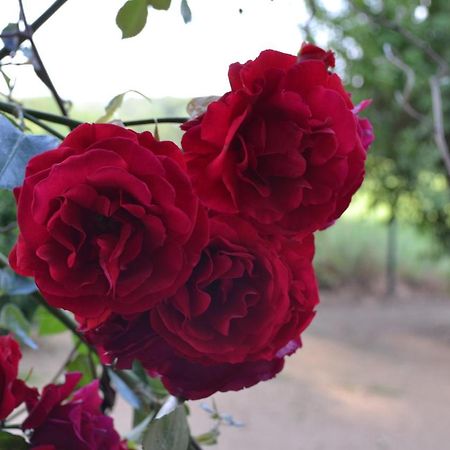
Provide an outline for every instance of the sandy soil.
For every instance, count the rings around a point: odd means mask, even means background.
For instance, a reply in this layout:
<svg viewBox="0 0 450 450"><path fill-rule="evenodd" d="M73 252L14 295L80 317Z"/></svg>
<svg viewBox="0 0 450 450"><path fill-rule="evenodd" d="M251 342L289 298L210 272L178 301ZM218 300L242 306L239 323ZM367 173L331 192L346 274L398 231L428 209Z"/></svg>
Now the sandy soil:
<svg viewBox="0 0 450 450"><path fill-rule="evenodd" d="M304 348L288 360L285 370L276 379L238 393L218 394L214 396L220 411L232 414L234 418L245 423L243 428L223 427L216 450L417 450L443 450L450 447L450 301L424 301L394 302L388 305L377 302L355 304L325 297L314 322L304 336ZM35 366L34 381L43 383L56 369L67 353L69 341L64 335L41 342L42 352L27 352L23 368ZM200 402L191 402L191 424L194 435L208 431L212 424L208 416L200 407ZM118 430L125 432L129 430L129 408L121 401L115 414Z"/></svg>

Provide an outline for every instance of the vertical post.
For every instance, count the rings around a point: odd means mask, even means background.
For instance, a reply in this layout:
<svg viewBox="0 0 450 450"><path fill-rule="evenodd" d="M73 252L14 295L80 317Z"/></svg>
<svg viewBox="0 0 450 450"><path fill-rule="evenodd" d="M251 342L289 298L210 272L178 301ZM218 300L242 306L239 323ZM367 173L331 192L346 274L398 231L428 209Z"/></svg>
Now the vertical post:
<svg viewBox="0 0 450 450"><path fill-rule="evenodd" d="M398 225L396 217L395 206L393 209L387 228L386 269L386 289L385 296L388 298L394 296L396 292L397 282L397 229Z"/></svg>

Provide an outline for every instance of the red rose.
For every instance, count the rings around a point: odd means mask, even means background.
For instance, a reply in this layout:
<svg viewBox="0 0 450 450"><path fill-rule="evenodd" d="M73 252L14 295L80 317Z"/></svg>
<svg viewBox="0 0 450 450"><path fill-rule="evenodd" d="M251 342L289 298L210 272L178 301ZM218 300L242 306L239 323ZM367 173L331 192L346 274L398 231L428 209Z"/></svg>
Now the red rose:
<svg viewBox="0 0 450 450"><path fill-rule="evenodd" d="M102 401L98 393L98 380L94 381L88 385L76 391L70 401L66 401L82 376L78 373L68 373L64 385L57 385L51 384L45 387L40 398L32 401L26 401L29 415L21 427L25 430L33 430L30 439L31 449L36 450L46 449L61 450L126 450L127 446L120 440L120 436L113 427L113 420L109 417L101 414L100 407Z"/></svg>
<svg viewBox="0 0 450 450"><path fill-rule="evenodd" d="M27 387L22 380L17 379L19 362L22 356L18 343L10 336L0 336L0 420L7 418L10 413L30 395L33 395L34 390Z"/></svg>
<svg viewBox="0 0 450 450"><path fill-rule="evenodd" d="M98 347L106 363L114 360L119 368L130 368L134 359L138 359L152 375L161 377L165 386L172 394L192 399L204 397L217 391L238 390L274 376L282 369L284 356L294 352L301 344L300 335L313 318L318 296L315 276L311 263L314 251L313 237L309 236L302 242L291 240L264 241L250 224L231 216L217 216L210 220L210 241L188 281L176 293L153 308L148 314L131 317L113 316L100 326L87 332L88 339Z"/></svg>
<svg viewBox="0 0 450 450"><path fill-rule="evenodd" d="M340 216L347 207L352 196L363 180L366 153L361 140L357 118L353 112L353 105L338 76L329 72L327 68L335 63L332 53L308 44L303 47L298 57L270 50L264 51L254 61L230 65L229 76L232 90L217 101L211 102L203 115L184 124L185 133L182 143L194 187L207 206L218 212L241 215L251 220L267 233L307 234L327 226Z"/></svg>
<svg viewBox="0 0 450 450"><path fill-rule="evenodd" d="M139 360L148 371L151 376L160 377L163 384L171 394L187 399L200 399L221 391L239 390L272 378L283 369L284 361L284 356L276 357L270 361L253 361L236 364L222 364L206 365L196 362L192 362L176 353L151 327L148 314L142 313L133 317L126 318L118 315L112 315L98 327L87 331L87 337L98 349L104 363L110 363L115 362L116 367L123 369L130 369L134 360Z"/></svg>
<svg viewBox="0 0 450 450"><path fill-rule="evenodd" d="M270 361L282 352L285 346L291 346L312 319L318 296L314 273L311 262L314 254L313 236L309 236L301 243L294 241L271 242L262 239L251 225L235 217L229 216L219 216L210 220L210 244L203 250L200 260L186 284L181 287L175 295L162 302L151 311L152 328L169 343L172 348L189 360L207 364L226 363L238 364L243 362L263 360Z"/></svg>
<svg viewBox="0 0 450 450"><path fill-rule="evenodd" d="M156 141L149 132L138 133L110 124L85 124L72 131L58 148L32 158L28 165L23 186L15 191L17 202L20 233L17 243L10 256L11 265L20 274L35 277L37 285L48 302L54 306L67 309L82 317L93 318L105 317L112 311L123 313L144 311L177 290L189 276L207 239L207 218L193 191L185 170L181 152L174 143Z"/></svg>

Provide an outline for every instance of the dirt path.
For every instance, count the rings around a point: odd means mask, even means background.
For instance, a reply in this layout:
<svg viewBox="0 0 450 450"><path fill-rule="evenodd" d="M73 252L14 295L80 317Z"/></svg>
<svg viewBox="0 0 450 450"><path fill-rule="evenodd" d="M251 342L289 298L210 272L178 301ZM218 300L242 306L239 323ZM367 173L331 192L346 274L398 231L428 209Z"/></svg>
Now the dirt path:
<svg viewBox="0 0 450 450"><path fill-rule="evenodd" d="M323 305L313 324L304 337L304 348L288 361L285 371L276 379L239 393L220 394L215 396L220 409L245 422L247 426L243 429L225 428L216 450L282 450L442 450L450 447L450 302L430 304L398 305L383 308L378 305ZM193 407L193 428L203 430L209 426L204 413Z"/></svg>
<svg viewBox="0 0 450 450"><path fill-rule="evenodd" d="M378 303L357 305L325 300L314 322L304 337L304 348L288 360L285 371L275 379L239 393L218 394L214 396L221 412L229 413L246 424L243 429L223 428L216 450L441 450L450 448L450 302L430 302L396 303L390 306L383 306ZM38 375L43 373L43 366L49 375L66 354L69 343L63 336L44 342L43 352L26 355L26 366L36 365L35 380L40 381ZM191 402L191 423L195 435L207 431L212 424L197 402ZM121 403L115 415L119 431L128 432L128 408Z"/></svg>

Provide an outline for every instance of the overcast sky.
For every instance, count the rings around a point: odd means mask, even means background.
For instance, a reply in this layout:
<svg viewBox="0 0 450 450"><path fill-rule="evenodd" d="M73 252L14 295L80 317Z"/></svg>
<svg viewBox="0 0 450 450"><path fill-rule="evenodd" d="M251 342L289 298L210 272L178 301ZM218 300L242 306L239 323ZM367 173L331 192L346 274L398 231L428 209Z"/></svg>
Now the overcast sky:
<svg viewBox="0 0 450 450"><path fill-rule="evenodd" d="M187 97L220 94L228 89L227 70L230 63L237 61L243 62L256 56L267 47L292 53L298 52L302 39L299 24L307 19L302 0L189 0L193 16L192 23L184 25L179 10L180 0L172 0L173 4L169 12L149 11L149 19L146 29L137 37L124 40L115 24L115 15L125 0L69 0L36 34L35 39L42 57L53 80L62 97L76 102L93 101L105 102L118 93L133 88L153 98L166 96ZM28 67L18 67L8 71L17 78L16 97L48 96L46 89ZM17 0L0 0L0 26L17 19ZM51 4L52 0L24 0L30 23Z"/></svg>

